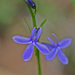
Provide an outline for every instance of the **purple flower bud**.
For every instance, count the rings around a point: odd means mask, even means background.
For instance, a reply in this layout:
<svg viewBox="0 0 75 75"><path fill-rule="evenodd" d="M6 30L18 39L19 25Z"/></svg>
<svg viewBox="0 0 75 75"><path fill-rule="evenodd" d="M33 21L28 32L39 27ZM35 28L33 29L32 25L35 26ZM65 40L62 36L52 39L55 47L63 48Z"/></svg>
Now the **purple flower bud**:
<svg viewBox="0 0 75 75"><path fill-rule="evenodd" d="M36 9L36 7L35 3L31 0L24 0L26 3L28 5L34 9Z"/></svg>

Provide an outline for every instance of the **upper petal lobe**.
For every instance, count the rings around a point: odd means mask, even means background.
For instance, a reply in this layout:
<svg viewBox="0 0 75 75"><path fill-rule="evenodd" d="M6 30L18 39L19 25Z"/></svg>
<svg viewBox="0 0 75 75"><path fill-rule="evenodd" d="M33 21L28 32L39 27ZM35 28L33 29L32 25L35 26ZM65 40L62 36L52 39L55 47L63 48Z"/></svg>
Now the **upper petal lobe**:
<svg viewBox="0 0 75 75"><path fill-rule="evenodd" d="M59 41L57 37L53 32L52 34L56 39L58 43Z"/></svg>
<svg viewBox="0 0 75 75"><path fill-rule="evenodd" d="M55 45L55 43L52 39L48 37L48 40L52 43L50 44Z"/></svg>
<svg viewBox="0 0 75 75"><path fill-rule="evenodd" d="M39 29L36 36L36 40L38 40L41 34L42 28L39 28Z"/></svg>
<svg viewBox="0 0 75 75"><path fill-rule="evenodd" d="M35 26L32 30L30 37L31 38L33 38L33 34L34 34L36 29L34 28L36 28Z"/></svg>

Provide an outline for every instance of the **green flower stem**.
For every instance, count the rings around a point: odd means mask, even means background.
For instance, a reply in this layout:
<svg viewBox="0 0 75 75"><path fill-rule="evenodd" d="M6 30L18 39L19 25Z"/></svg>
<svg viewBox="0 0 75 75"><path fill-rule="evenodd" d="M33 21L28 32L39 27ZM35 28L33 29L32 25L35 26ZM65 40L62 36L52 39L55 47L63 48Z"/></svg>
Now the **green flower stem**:
<svg viewBox="0 0 75 75"><path fill-rule="evenodd" d="M40 59L40 55L39 50L35 47L34 46L35 51L36 59L37 57L38 69L38 75L41 75L41 68Z"/></svg>
<svg viewBox="0 0 75 75"><path fill-rule="evenodd" d="M35 16L31 8L31 7L28 6L29 10L31 14L33 23L33 27L36 27L37 28Z"/></svg>
<svg viewBox="0 0 75 75"><path fill-rule="evenodd" d="M35 47L34 46L35 54L37 59L38 69L38 75L41 75L41 68L40 59L40 55L39 50ZM33 23L33 27L36 27L37 28L36 22L35 15L32 10L31 7L28 6L29 10L31 14ZM39 41L39 40L38 39L38 41Z"/></svg>

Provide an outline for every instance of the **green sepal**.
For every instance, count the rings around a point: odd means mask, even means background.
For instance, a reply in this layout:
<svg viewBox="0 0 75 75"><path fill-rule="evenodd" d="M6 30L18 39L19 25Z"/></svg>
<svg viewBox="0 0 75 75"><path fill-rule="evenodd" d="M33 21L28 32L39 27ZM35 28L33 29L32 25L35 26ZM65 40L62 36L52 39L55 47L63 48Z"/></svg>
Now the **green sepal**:
<svg viewBox="0 0 75 75"><path fill-rule="evenodd" d="M37 12L37 8L34 13L35 16Z"/></svg>

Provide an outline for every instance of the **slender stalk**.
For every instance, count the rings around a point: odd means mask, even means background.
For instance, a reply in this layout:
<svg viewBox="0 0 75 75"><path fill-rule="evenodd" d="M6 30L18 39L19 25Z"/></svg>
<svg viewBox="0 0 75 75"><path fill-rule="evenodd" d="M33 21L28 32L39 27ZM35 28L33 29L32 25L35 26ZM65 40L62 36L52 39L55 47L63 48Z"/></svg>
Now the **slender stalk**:
<svg viewBox="0 0 75 75"><path fill-rule="evenodd" d="M31 14L33 23L33 27L36 27L37 28L35 16L31 8L31 7L28 6L29 10Z"/></svg>
<svg viewBox="0 0 75 75"><path fill-rule="evenodd" d="M35 48L35 54L37 59L38 69L38 75L41 75L41 68L40 59L40 55L39 51L35 46L34 50Z"/></svg>
<svg viewBox="0 0 75 75"><path fill-rule="evenodd" d="M35 46L34 51L35 49L35 54L37 59L38 69L38 75L41 75L41 70L40 57L39 51ZM36 27L37 28L35 15L30 7L28 5L29 10L31 14L33 23L33 27ZM38 39L38 41L39 41L39 40Z"/></svg>
<svg viewBox="0 0 75 75"><path fill-rule="evenodd" d="M31 33L31 28L28 23L25 17L24 19Z"/></svg>

